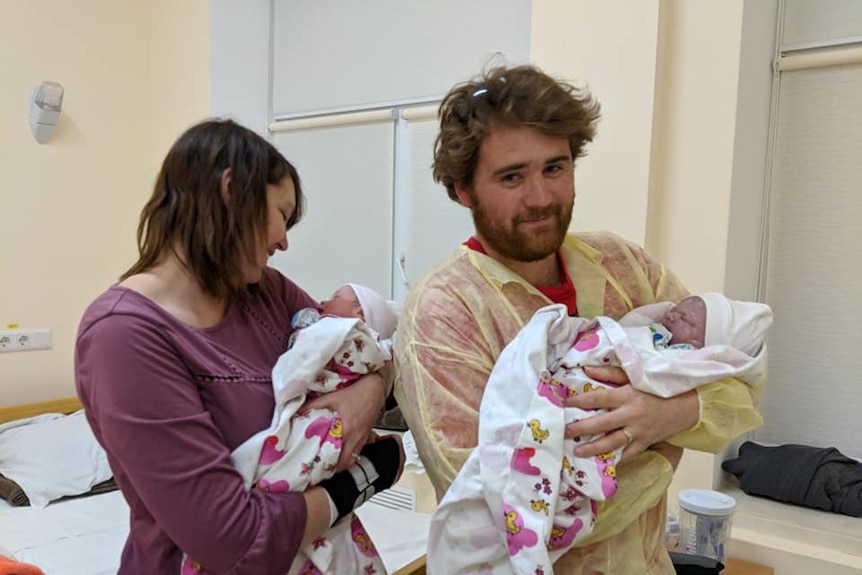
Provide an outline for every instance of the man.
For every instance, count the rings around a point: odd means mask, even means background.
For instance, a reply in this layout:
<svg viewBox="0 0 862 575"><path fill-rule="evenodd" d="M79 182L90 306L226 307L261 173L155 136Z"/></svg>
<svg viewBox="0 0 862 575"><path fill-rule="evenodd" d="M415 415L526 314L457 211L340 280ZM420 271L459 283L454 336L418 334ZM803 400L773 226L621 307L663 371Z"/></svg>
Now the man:
<svg viewBox="0 0 862 575"><path fill-rule="evenodd" d="M676 277L637 246L609 233L567 234L574 202L574 163L594 135L599 108L589 95L556 81L532 66L493 69L449 92L440 107L440 131L434 149L434 179L446 186L450 198L471 210L476 234L421 280L407 296L396 339L396 396L440 499L477 443L478 412L484 388L498 355L538 309L551 303L565 303L570 315L619 317L633 308L658 301L678 301L688 293ZM577 448L575 456L589 457L625 446L616 494L601 507L591 537L554 564L559 573L659 574L674 573L663 544L666 510L666 492L683 447L719 452L729 440L761 424L750 387L730 378L667 400L640 392L628 385L569 398L566 405L587 409L607 409L607 413L569 424L565 434L570 437L604 434L601 438ZM622 384L628 382L621 370L595 368L587 373L598 380Z"/></svg>

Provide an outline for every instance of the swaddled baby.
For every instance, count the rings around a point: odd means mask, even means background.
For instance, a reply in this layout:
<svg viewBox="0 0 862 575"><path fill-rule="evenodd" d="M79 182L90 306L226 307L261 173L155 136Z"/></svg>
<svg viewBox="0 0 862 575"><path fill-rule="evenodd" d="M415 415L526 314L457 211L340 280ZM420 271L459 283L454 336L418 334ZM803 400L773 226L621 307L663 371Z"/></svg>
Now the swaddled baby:
<svg viewBox="0 0 862 575"><path fill-rule="evenodd" d="M397 324L401 309L398 303L387 299L373 289L358 284L348 283L335 290L329 299L321 301L319 309L313 308L305 308L297 312L292 319L291 324L297 331L319 321L322 317L331 316L346 318L360 318L378 335L378 339L391 351L392 340ZM294 332L291 337L289 347L293 344L299 332Z"/></svg>

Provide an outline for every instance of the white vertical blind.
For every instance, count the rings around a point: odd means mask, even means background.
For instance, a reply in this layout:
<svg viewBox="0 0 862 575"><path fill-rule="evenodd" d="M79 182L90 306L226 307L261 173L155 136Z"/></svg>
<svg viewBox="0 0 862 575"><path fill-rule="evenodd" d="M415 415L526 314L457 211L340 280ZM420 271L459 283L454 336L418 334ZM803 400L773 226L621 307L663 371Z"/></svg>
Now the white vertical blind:
<svg viewBox="0 0 862 575"><path fill-rule="evenodd" d="M493 53L502 53L511 64L528 62L531 0L410 0L276 0L275 5L274 40L273 103L275 115L310 110L443 94L457 81L464 80L479 71Z"/></svg>
<svg viewBox="0 0 862 575"><path fill-rule="evenodd" d="M769 336L769 380L762 408L766 425L755 433L756 440L771 443L792 443L836 447L848 455L862 459L862 279L862 104L857 96L862 93L862 64L783 72L781 76L773 177L770 198L770 226L766 300L773 308L776 319Z"/></svg>
<svg viewBox="0 0 862 575"><path fill-rule="evenodd" d="M862 3L858 0L786 0L782 47L829 43L839 39L862 37Z"/></svg>

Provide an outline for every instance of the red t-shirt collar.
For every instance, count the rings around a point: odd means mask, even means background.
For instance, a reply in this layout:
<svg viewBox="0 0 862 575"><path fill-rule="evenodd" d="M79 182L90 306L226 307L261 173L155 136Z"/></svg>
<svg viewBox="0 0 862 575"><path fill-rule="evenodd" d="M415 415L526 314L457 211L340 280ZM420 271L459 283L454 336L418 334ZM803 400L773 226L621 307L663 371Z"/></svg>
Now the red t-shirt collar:
<svg viewBox="0 0 862 575"><path fill-rule="evenodd" d="M573 316L577 315L577 300L575 288L566 268L561 252L557 251L557 257L562 283L556 286L533 286L555 303L561 304L565 305L569 316ZM473 235L463 243L469 248L480 253L487 255L486 251L480 242Z"/></svg>

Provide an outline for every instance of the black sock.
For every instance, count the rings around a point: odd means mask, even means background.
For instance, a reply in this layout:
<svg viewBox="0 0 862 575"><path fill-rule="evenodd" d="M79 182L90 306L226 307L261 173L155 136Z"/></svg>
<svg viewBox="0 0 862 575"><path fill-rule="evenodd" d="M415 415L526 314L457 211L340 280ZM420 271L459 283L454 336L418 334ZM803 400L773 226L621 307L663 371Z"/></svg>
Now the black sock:
<svg viewBox="0 0 862 575"><path fill-rule="evenodd" d="M364 446L357 461L346 470L338 473L320 483L334 503L338 511L338 521L347 515L375 494L392 486L395 480L400 463L400 452L397 440L390 436Z"/></svg>

